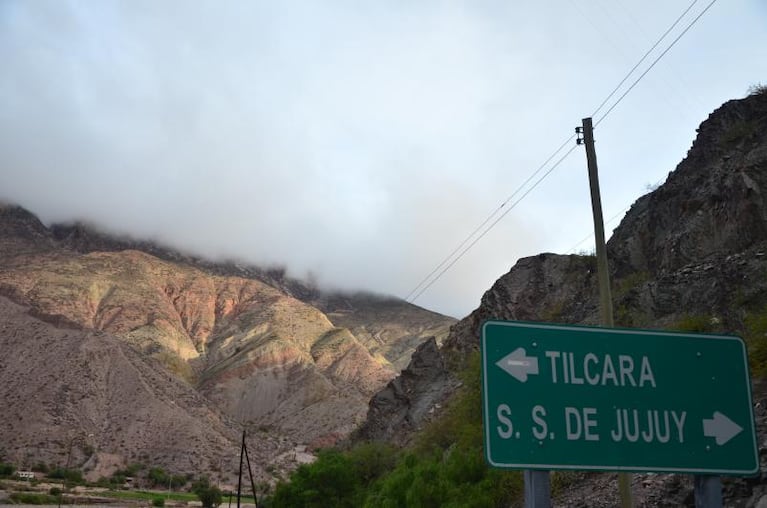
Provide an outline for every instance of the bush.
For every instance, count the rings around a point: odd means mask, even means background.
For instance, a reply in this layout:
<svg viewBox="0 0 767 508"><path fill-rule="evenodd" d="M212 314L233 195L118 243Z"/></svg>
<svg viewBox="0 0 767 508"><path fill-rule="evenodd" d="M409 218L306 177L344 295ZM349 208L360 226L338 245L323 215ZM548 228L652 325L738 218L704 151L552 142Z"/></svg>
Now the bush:
<svg viewBox="0 0 767 508"><path fill-rule="evenodd" d="M0 463L0 477L9 477L13 475L16 470L15 466L11 464L7 463Z"/></svg>
<svg viewBox="0 0 767 508"><path fill-rule="evenodd" d="M216 508L221 504L222 498L222 493L218 487L210 485L209 479L206 477L202 477L192 484L192 490L198 497L202 504L203 508Z"/></svg>
<svg viewBox="0 0 767 508"><path fill-rule="evenodd" d="M747 345L749 361L752 375L759 377L763 377L767 375L767 308L764 308L761 312L749 314L745 320L745 324L746 330L744 336Z"/></svg>
<svg viewBox="0 0 767 508"><path fill-rule="evenodd" d="M169 483L172 488L179 488L183 486L192 478L191 475L171 475Z"/></svg>
<svg viewBox="0 0 767 508"><path fill-rule="evenodd" d="M9 496L10 500L15 504L49 505L57 504L59 498L51 495L35 493L15 492Z"/></svg>
<svg viewBox="0 0 767 508"><path fill-rule="evenodd" d="M686 315L677 322L671 325L672 330L683 332L704 333L708 333L716 331L718 322L717 319L712 316L702 315Z"/></svg>
<svg viewBox="0 0 767 508"><path fill-rule="evenodd" d="M47 464L40 462L31 468L32 471L46 474L49 472L49 468Z"/></svg>
<svg viewBox="0 0 767 508"><path fill-rule="evenodd" d="M56 468L48 473L48 477L52 479L57 479L64 480L68 482L80 484L85 483L81 471L73 469Z"/></svg>
<svg viewBox="0 0 767 508"><path fill-rule="evenodd" d="M165 503L165 499L161 497L155 497L152 501L152 506L157 507L164 507Z"/></svg>
<svg viewBox="0 0 767 508"><path fill-rule="evenodd" d="M114 475L112 476L132 477L136 476L139 471L145 468L144 464L138 463L134 463L122 470L115 471Z"/></svg>
<svg viewBox="0 0 767 508"><path fill-rule="evenodd" d="M153 486L166 486L169 484L170 476L161 468L156 467L149 469L147 474L147 478Z"/></svg>
<svg viewBox="0 0 767 508"><path fill-rule="evenodd" d="M470 507L507 506L520 499L523 489L521 473L490 470L485 462L482 445L482 438L479 354L475 354L468 362L468 366L461 376L464 386L439 418L430 424L417 438L417 445L409 452L399 453L389 446L378 444L362 444L348 451L323 450L313 464L301 466L290 476L290 483L279 482L274 494L265 504L271 507L321 507L325 506L379 508L404 506L439 507Z"/></svg>
<svg viewBox="0 0 767 508"><path fill-rule="evenodd" d="M747 91L748 96L767 94L767 86L760 83L750 85Z"/></svg>
<svg viewBox="0 0 767 508"><path fill-rule="evenodd" d="M336 450L324 450L319 453L316 461L312 464L300 466L291 476L290 483L279 483L272 500L275 507L284 506L297 506L316 507L329 506L354 508L362 504L357 498L362 482L352 462L348 456Z"/></svg>

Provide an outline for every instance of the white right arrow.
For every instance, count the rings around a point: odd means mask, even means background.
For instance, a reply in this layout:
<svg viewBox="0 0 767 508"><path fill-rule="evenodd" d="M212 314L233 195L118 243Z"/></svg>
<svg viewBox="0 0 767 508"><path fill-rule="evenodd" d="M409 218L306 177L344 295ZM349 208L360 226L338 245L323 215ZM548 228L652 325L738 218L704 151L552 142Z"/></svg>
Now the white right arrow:
<svg viewBox="0 0 767 508"><path fill-rule="evenodd" d="M743 430L744 429L719 411L714 411L712 419L704 419L703 422L704 436L709 437L714 437L717 445L723 445Z"/></svg>

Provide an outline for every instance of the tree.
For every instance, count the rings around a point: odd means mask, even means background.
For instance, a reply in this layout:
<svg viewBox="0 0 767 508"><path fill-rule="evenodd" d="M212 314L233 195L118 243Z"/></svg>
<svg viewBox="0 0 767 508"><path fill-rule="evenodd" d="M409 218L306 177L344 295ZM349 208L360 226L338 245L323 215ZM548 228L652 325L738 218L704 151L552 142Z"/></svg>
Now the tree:
<svg viewBox="0 0 767 508"><path fill-rule="evenodd" d="M15 466L9 463L4 463L0 462L0 476L6 477L8 476L12 476L16 470Z"/></svg>
<svg viewBox="0 0 767 508"><path fill-rule="evenodd" d="M203 508L216 508L221 504L222 498L222 493L218 487L210 484L209 480L205 475L193 483L192 490L198 497L202 504Z"/></svg>
<svg viewBox="0 0 767 508"><path fill-rule="evenodd" d="M162 468L154 467L148 470L147 479L151 482L153 486L167 486L169 483L170 477Z"/></svg>
<svg viewBox="0 0 767 508"><path fill-rule="evenodd" d="M344 454L336 450L321 450L315 463L300 466L291 476L291 483L279 483L271 500L273 507L290 507L319 508L330 506L341 508L355 508L362 505L358 495L363 494L361 487L362 482L353 461ZM366 462L366 458L361 456L357 458L360 464Z"/></svg>

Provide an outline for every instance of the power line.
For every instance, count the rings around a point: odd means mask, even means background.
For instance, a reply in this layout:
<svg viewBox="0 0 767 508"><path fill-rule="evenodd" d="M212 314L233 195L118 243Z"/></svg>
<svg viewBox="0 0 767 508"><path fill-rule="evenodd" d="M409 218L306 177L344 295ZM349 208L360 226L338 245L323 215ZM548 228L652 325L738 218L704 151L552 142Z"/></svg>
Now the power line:
<svg viewBox="0 0 767 508"><path fill-rule="evenodd" d="M634 72L677 25L687 14L698 1L699 0L694 0L657 40L651 47L639 60L595 110L591 116L594 117L615 94Z"/></svg>
<svg viewBox="0 0 767 508"><path fill-rule="evenodd" d="M697 22L716 2L718 0L712 0L686 27L656 59L651 64L631 85L618 99L594 124L595 127L605 119L614 109L633 89L644 77L673 47Z"/></svg>
<svg viewBox="0 0 767 508"><path fill-rule="evenodd" d="M575 135L573 134L568 137L531 175L509 196L503 201L501 205L497 208L478 226L433 269L405 298L406 302L410 300L411 296L415 293L457 253L462 248L491 220L542 170L544 169L549 162L571 142ZM422 294L419 291L418 295Z"/></svg>
<svg viewBox="0 0 767 508"><path fill-rule="evenodd" d="M597 125L609 115L612 111L623 99L685 34L713 5L718 0L712 0L685 28L671 43L631 85L594 125ZM694 0L687 8L664 33L615 88L605 100L599 106L592 115L593 117L601 109L627 79L689 11L696 4L698 0ZM572 252L581 244L593 236L593 233L585 237L567 252ZM615 218L629 210L630 205L611 218L608 223L612 222ZM656 185L660 184L661 180Z"/></svg>
<svg viewBox="0 0 767 508"><path fill-rule="evenodd" d="M520 202L533 190L577 148L577 145L573 145L567 152L526 191L487 228L454 259L433 279L425 286L412 298L411 302L415 300L432 285L460 259L483 237L501 220Z"/></svg>
<svg viewBox="0 0 767 508"><path fill-rule="evenodd" d="M576 149L575 145L568 151L526 191L482 232L483 227L490 221L539 173L546 167L546 165L576 136L572 135L540 166L496 209L476 228L422 280L407 296L405 300L413 302L417 299L438 280L523 199L545 179L568 156ZM611 113L614 109L689 30L710 8L718 0L712 0L686 27L671 43L611 106L595 123L595 127ZM595 116L610 100L641 64L691 10L698 0L694 0L662 35L601 103L591 116Z"/></svg>

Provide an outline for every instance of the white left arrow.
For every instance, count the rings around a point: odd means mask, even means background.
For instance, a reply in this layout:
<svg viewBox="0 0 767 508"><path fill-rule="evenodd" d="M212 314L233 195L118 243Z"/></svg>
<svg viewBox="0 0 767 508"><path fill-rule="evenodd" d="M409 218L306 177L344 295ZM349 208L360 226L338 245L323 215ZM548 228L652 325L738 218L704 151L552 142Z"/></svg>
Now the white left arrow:
<svg viewBox="0 0 767 508"><path fill-rule="evenodd" d="M538 362L538 358L527 356L525 349L520 347L497 362L495 364L516 379L523 383L527 381L528 375L539 374Z"/></svg>
<svg viewBox="0 0 767 508"><path fill-rule="evenodd" d="M704 436L709 437L714 437L717 445L723 445L742 431L744 429L719 411L714 411L712 419L703 419Z"/></svg>

